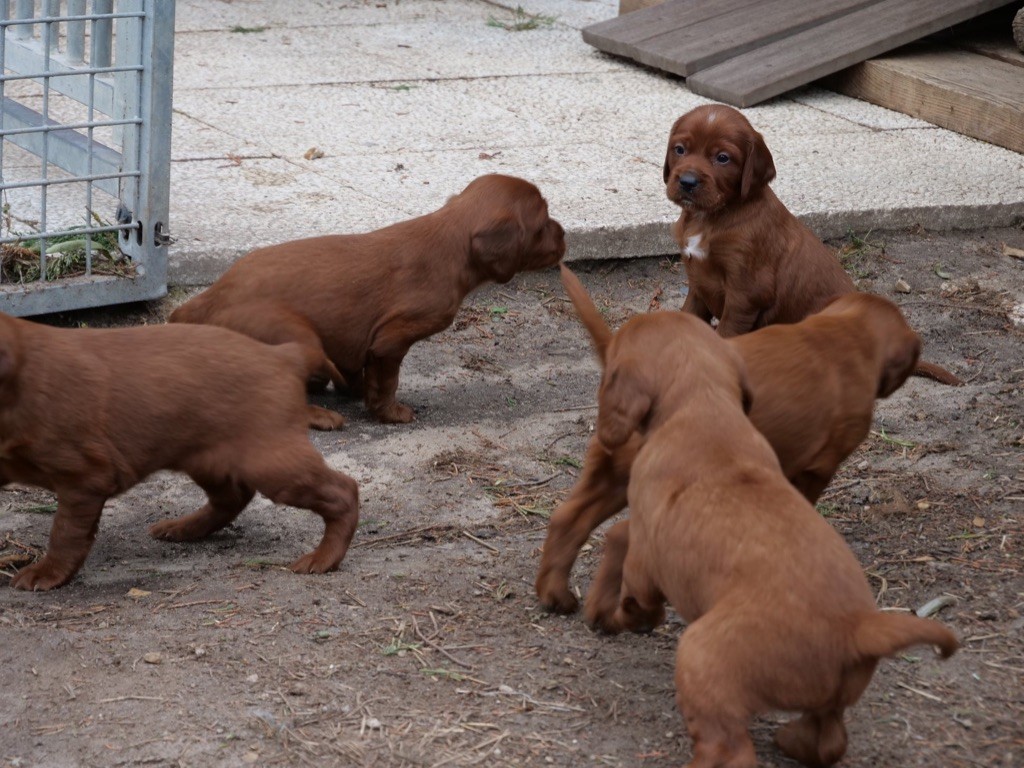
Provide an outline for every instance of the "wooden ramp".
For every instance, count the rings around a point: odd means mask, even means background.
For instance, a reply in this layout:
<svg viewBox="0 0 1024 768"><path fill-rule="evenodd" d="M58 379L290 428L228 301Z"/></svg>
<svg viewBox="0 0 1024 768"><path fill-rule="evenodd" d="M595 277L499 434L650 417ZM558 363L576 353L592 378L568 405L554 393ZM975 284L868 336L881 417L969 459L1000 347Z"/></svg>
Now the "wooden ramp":
<svg viewBox="0 0 1024 768"><path fill-rule="evenodd" d="M682 76L694 92L741 107L755 104L993 9L1010 4L1012 0L673 0L584 28L583 39L598 49Z"/></svg>

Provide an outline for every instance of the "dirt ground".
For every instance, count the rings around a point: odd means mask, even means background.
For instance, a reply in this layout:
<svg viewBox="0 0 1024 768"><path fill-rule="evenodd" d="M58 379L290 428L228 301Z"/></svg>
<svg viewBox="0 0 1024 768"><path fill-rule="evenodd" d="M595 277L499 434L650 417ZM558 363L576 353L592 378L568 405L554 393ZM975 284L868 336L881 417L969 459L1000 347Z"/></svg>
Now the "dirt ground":
<svg viewBox="0 0 1024 768"><path fill-rule="evenodd" d="M360 481L363 514L354 545L337 574L298 577L282 567L319 540L319 517L256 500L234 526L200 544L178 545L149 539L147 525L198 507L202 493L180 477L162 473L109 504L91 558L72 584L51 593L27 594L0 587L0 764L14 766L226 765L455 766L477 765L678 766L690 757L690 743L673 703L673 651L683 625L674 617L651 636L598 637L577 616L554 616L541 610L531 588L547 517L574 482L594 420L598 369L552 269L471 295L452 329L415 347L404 365L400 394L419 414L412 426L378 426L356 402L322 398L351 418L345 431L311 436L330 462ZM836 477L818 507L845 537L868 573L882 607L916 608L945 594L956 600L936 615L957 631L965 647L946 663L922 648L883 663L863 699L847 716L851 739L844 766L1024 766L1024 353L1010 314L1024 302L1024 262L1003 253L1002 244L1024 249L1024 229L968 233L890 232L834 243L862 287L896 299L925 340L927 358L951 368L969 382L958 389L915 378L877 408L874 432ZM655 306L678 308L684 272L668 259L578 264L577 271L613 324ZM46 548L53 497L21 487L0 491L0 557L6 572ZM157 303L51 319L93 325L159 322L183 296ZM751 729L762 765L794 767L770 743L779 715L757 719ZM574 583L584 592L602 547L599 531L574 570Z"/></svg>

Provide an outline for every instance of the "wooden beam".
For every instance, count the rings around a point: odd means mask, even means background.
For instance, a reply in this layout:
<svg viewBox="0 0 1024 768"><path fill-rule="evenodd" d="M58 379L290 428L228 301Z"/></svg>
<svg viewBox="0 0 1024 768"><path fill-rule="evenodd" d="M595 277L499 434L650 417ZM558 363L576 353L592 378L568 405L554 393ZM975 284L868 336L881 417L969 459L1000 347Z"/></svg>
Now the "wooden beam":
<svg viewBox="0 0 1024 768"><path fill-rule="evenodd" d="M867 7L799 33L771 43L699 72L687 79L693 92L741 107L752 105L853 65L990 10L1009 4L1009 0L884 0Z"/></svg>
<svg viewBox="0 0 1024 768"><path fill-rule="evenodd" d="M829 78L824 85L847 95L862 99L927 121L948 129L1024 154L1024 68L968 51L925 49L866 61Z"/></svg>

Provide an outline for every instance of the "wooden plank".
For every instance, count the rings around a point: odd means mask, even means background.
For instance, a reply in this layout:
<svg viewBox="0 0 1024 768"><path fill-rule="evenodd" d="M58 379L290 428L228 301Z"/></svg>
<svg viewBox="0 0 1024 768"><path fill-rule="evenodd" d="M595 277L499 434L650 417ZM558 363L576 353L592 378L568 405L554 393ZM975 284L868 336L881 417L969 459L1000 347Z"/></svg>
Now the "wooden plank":
<svg viewBox="0 0 1024 768"><path fill-rule="evenodd" d="M635 44L660 34L685 28L739 9L745 9L749 12L758 5L759 0L671 0L662 4L588 26L582 30L583 41L605 52L630 58Z"/></svg>
<svg viewBox="0 0 1024 768"><path fill-rule="evenodd" d="M1015 45L1009 36L993 36L963 39L957 43L956 47L988 57L1024 69L1024 54ZM1024 71L1020 74L1024 78Z"/></svg>
<svg viewBox="0 0 1024 768"><path fill-rule="evenodd" d="M839 92L917 117L945 128L1020 152L1024 154L1024 69L971 52L930 48L863 62L828 79L825 84Z"/></svg>
<svg viewBox="0 0 1024 768"><path fill-rule="evenodd" d="M741 107L755 104L920 38L989 10L1009 4L1009 0L884 0L878 3L787 38L766 45L699 72L688 79L688 84L694 92Z"/></svg>
<svg viewBox="0 0 1024 768"><path fill-rule="evenodd" d="M686 76L770 43L793 35L877 3L882 0L820 0L810 3L799 0L763 0L754 8L740 8L676 30L666 31L636 44L629 56L641 63L679 75Z"/></svg>

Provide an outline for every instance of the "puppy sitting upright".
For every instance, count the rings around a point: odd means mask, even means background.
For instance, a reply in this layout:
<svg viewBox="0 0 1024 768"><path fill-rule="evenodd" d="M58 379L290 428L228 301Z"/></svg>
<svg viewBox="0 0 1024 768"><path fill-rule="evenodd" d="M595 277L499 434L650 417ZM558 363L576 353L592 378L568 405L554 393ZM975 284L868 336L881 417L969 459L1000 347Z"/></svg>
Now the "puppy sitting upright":
<svg viewBox="0 0 1024 768"><path fill-rule="evenodd" d="M310 372L302 349L294 344L271 347L225 329L211 327L163 326L102 330L53 328L0 314L0 486L19 481L55 491L58 503L46 556L15 574L12 587L44 591L67 583L83 565L94 541L104 503L162 468L186 473L207 493L208 503L192 514L154 524L149 531L153 537L176 541L196 541L230 524L258 491L277 503L311 509L324 519L325 529L319 546L290 565L293 572L320 573L338 568L358 524L358 495L355 480L329 468L308 439L305 382Z"/></svg>
<svg viewBox="0 0 1024 768"><path fill-rule="evenodd" d="M676 699L694 743L690 768L756 768L757 760L746 726L753 716L773 709L802 713L780 729L775 740L784 753L809 766L829 766L841 758L847 745L843 711L859 700L879 660L913 644L934 644L948 657L959 647L955 636L939 623L914 616L878 611L866 577L844 540L785 479L773 450L743 412L750 394L740 356L702 322L683 313L654 313L631 318L611 340L600 390L596 437L608 451L614 451L639 431L643 444L634 462L628 488L630 519L613 526L585 607L589 621L607 631L648 631L662 621L666 599L689 624L679 642L676 663Z"/></svg>
<svg viewBox="0 0 1024 768"><path fill-rule="evenodd" d="M796 322L820 310L837 296L857 291L855 285L830 250L786 208L768 185L777 175L773 159L762 137L738 110L717 104L698 107L679 118L671 129L663 173L668 198L683 210L671 229L685 259L689 288L682 310L707 321L718 317L718 333L724 337L736 336L767 325ZM935 364L919 361L914 373L948 384L962 384L956 376Z"/></svg>
<svg viewBox="0 0 1024 768"><path fill-rule="evenodd" d="M233 265L214 285L172 313L170 322L221 325L273 344L294 340L304 346L311 360L318 361L314 378L363 396L368 409L383 422L410 422L414 415L412 409L396 400L400 364L413 343L448 328L466 295L484 282L507 283L518 271L543 269L558 262L565 253L564 231L558 222L549 217L547 203L533 184L519 178L493 174L477 178L436 212L365 234L327 236L295 241L253 251Z"/></svg>

